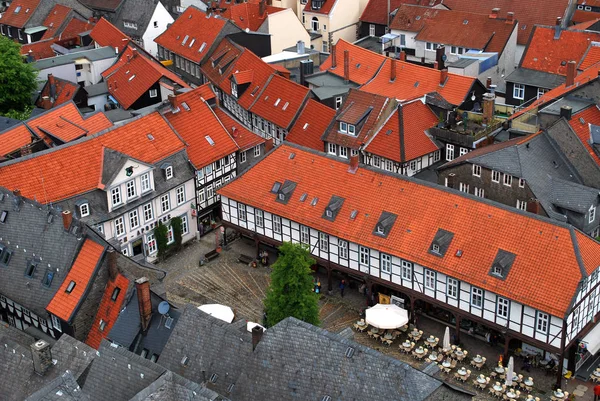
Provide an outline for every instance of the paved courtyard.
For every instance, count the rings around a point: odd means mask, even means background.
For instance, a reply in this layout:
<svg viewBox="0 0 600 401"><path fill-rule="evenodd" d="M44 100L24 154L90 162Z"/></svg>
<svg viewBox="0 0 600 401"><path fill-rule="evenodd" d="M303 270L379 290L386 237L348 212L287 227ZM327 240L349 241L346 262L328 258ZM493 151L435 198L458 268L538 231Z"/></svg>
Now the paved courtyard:
<svg viewBox="0 0 600 401"><path fill-rule="evenodd" d="M220 257L199 267L200 258L215 247L215 234L210 234L189 245L163 262L159 263L158 267L168 272L165 282L169 300L179 306L189 302L196 305L208 303L218 303L228 305L234 309L238 318L258 322L262 322L263 310L263 300L270 280L269 276L271 269L267 267L252 268L236 261L240 254L252 256L255 252L254 243L242 238L233 242L221 253ZM323 274L320 278L324 292L320 300L320 317L323 328L335 332L339 332L350 327L359 317L366 304L364 296L355 289L347 289L344 298L340 295L337 278L335 276L332 295L326 292L326 278ZM481 373L488 376L503 350L490 345L465 333L461 333L461 345L472 355L479 354L487 358L487 364L480 372L469 365L470 357L463 366L472 370L472 378ZM400 352L398 346L405 338L405 333L389 347L385 346L363 333L353 332L355 341L406 362L419 369L425 369L428 363L417 361L411 357ZM550 400L551 388L555 378L554 374L548 375L540 369L532 368L531 373L521 371L522 362L521 358L515 358L515 372L534 379L535 385L533 394L543 400ZM488 390L476 391L470 378L465 384L453 380L454 369L449 375L438 371L435 376L474 394L474 400L490 400L496 399L488 394ZM424 331L424 338L431 334L442 339L446 325L420 315L418 322L419 329ZM588 388L581 397L575 400L588 401L593 400L593 385L589 382L585 383L578 380L571 380L562 388L572 393L580 385ZM270 263L274 262L272 251ZM522 394L521 399L527 398Z"/></svg>

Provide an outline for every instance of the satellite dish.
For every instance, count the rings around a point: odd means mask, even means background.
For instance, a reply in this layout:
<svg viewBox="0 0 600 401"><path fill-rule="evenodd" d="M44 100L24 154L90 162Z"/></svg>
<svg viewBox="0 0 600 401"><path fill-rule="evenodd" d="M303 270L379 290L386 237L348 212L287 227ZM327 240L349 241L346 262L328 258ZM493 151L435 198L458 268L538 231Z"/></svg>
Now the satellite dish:
<svg viewBox="0 0 600 401"><path fill-rule="evenodd" d="M170 306L168 302L166 301L162 301L158 306L158 312L163 315L167 314L169 311L170 310Z"/></svg>

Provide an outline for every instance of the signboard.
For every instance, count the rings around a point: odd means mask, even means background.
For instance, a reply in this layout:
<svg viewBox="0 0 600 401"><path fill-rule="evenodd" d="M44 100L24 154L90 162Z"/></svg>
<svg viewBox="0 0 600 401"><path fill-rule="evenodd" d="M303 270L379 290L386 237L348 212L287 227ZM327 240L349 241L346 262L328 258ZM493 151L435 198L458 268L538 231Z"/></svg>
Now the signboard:
<svg viewBox="0 0 600 401"><path fill-rule="evenodd" d="M404 299L393 295L391 297L391 301L390 303L394 304L403 309L405 309L405 303Z"/></svg>
<svg viewBox="0 0 600 401"><path fill-rule="evenodd" d="M379 293L378 295L379 299L379 304L390 304L390 296L383 294Z"/></svg>

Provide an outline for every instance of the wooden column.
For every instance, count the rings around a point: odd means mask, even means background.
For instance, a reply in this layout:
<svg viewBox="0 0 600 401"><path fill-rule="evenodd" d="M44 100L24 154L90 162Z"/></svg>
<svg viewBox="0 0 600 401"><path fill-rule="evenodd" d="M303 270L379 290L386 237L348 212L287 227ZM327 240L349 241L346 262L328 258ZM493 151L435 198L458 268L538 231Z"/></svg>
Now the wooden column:
<svg viewBox="0 0 600 401"><path fill-rule="evenodd" d="M255 254L257 259L259 259L260 246L260 242L258 238L259 237L255 237L254 239L255 243Z"/></svg>
<svg viewBox="0 0 600 401"><path fill-rule="evenodd" d="M327 286L328 292L331 292L333 290L332 275L332 270L333 270L329 265L327 268Z"/></svg>
<svg viewBox="0 0 600 401"><path fill-rule="evenodd" d="M503 355L503 361L506 361L507 364L509 356L508 354L509 348L509 343L511 339L511 337L505 334L505 341Z"/></svg>
<svg viewBox="0 0 600 401"><path fill-rule="evenodd" d="M460 343L460 325L461 319L460 315L456 314L455 315L456 324L455 328L456 334L455 334L457 343Z"/></svg>
<svg viewBox="0 0 600 401"><path fill-rule="evenodd" d="M564 359L567 349L565 349L566 345L566 340L567 324L566 320L563 320L562 334L561 339L561 345L560 347L561 351L559 355L558 369L556 379L556 386L560 388L562 387L562 381L563 377L562 375L564 364ZM573 374L574 376L574 371Z"/></svg>

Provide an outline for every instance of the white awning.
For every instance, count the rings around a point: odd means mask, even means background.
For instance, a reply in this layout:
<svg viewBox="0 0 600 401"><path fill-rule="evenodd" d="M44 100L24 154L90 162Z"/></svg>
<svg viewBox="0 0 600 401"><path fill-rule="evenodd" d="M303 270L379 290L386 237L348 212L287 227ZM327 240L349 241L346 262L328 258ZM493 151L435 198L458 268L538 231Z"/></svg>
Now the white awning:
<svg viewBox="0 0 600 401"><path fill-rule="evenodd" d="M393 329L404 326L408 323L408 312L394 304L378 304L366 310L365 315L365 319L368 324L381 329Z"/></svg>
<svg viewBox="0 0 600 401"><path fill-rule="evenodd" d="M600 324L597 324L582 340L587 346L588 351L594 356L600 349Z"/></svg>

